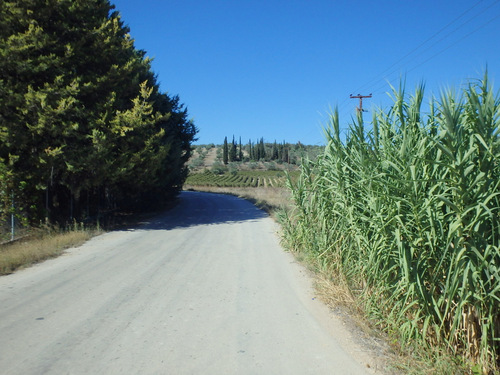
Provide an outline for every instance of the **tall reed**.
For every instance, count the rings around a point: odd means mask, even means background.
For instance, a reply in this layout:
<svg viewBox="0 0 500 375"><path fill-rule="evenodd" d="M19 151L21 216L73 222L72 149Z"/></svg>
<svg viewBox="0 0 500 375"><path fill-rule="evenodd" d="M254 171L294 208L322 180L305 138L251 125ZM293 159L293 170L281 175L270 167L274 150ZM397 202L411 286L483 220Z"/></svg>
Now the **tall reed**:
<svg viewBox="0 0 500 375"><path fill-rule="evenodd" d="M403 86L392 88L393 104L389 110L376 110L367 131L360 113L350 126L345 140L341 139L338 112L332 113L325 134L328 144L323 155L316 160L303 163L300 179L288 181L294 204L294 212L281 215L284 229L283 241L291 248L298 249L328 265L348 284L353 295L357 296L367 311L389 331L397 331L402 341L415 344L441 345L481 366L485 373L498 370L500 363L500 201L500 100L489 85L486 73L483 79L469 83L460 96L449 90L431 101L428 114L421 111L425 86L419 85L412 96L407 96Z"/></svg>

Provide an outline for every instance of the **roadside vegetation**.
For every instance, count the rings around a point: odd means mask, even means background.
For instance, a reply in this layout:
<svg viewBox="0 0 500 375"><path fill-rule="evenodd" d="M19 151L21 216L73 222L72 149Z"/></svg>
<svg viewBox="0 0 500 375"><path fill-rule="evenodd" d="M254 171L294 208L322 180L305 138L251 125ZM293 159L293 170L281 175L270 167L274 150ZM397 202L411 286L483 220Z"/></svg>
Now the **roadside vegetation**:
<svg viewBox="0 0 500 375"><path fill-rule="evenodd" d="M29 235L12 242L7 242L0 245L0 275L5 275L34 264L60 255L66 249L78 246L82 244L95 235L102 232L99 230L91 230L77 227L71 229L64 232L57 228L48 228L38 229Z"/></svg>
<svg viewBox="0 0 500 375"><path fill-rule="evenodd" d="M343 300L366 314L389 338L401 353L412 353L407 366L399 365L405 373L456 373L495 374L500 369L500 102L485 76L483 80L470 83L460 96L447 92L430 103L430 112L422 112L423 87L418 87L412 96L406 96L403 88L393 90L394 105L387 111L379 110L374 113L370 124L365 124L360 113L345 138L341 140L338 113L334 112L326 132L327 145L323 156L302 164L300 178L287 180L293 202L293 210L280 213L284 244L288 248L313 262L334 285L345 291Z"/></svg>

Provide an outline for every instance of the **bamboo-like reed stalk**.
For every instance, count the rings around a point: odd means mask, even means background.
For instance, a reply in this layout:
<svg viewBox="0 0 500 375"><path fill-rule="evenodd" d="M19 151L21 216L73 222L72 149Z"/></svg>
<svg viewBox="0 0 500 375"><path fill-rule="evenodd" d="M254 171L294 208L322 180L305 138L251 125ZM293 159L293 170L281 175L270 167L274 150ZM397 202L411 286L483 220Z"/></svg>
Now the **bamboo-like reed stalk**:
<svg viewBox="0 0 500 375"><path fill-rule="evenodd" d="M326 262L347 280L351 290L373 316L383 322L389 331L398 330L401 340L415 343L439 344L481 366L486 373L498 370L500 364L500 100L490 87L486 73L483 79L469 84L460 97L449 90L430 103L430 113L424 115L421 110L424 94L424 85L418 86L413 96L407 97L402 87L392 90L394 104L388 111L376 110L368 132L361 115L354 119L345 140L341 140L338 112L332 113L325 135L328 142L325 153L316 160L303 163L300 178L288 181L295 208L292 214L283 214L284 241L290 248L299 249Z"/></svg>

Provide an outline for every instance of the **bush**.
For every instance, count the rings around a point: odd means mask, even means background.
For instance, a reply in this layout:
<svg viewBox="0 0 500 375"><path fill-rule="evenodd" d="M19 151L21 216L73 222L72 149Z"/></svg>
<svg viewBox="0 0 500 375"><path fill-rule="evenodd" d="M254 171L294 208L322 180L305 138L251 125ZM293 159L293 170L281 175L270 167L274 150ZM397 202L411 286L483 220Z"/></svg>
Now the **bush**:
<svg viewBox="0 0 500 375"><path fill-rule="evenodd" d="M221 163L217 161L215 161L212 166L211 169L212 172L219 175L224 174L228 169L226 166Z"/></svg>

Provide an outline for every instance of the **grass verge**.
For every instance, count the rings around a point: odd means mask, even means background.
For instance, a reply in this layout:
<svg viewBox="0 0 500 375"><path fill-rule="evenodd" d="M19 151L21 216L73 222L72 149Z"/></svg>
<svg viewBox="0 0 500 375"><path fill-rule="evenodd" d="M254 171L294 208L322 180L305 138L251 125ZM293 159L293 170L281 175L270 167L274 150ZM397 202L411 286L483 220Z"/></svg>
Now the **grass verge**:
<svg viewBox="0 0 500 375"><path fill-rule="evenodd" d="M19 235L23 236L14 241L0 243L0 276L10 274L18 270L60 255L68 248L77 247L81 245L93 237L101 234L106 231L134 227L153 216L166 209L170 209L178 202L174 200L168 205L160 208L156 211L138 213L134 212L119 212L106 218L104 226L93 229L91 227L86 228L81 224L76 223L64 230L57 227L49 226L45 226L41 228L32 228L26 229Z"/></svg>
<svg viewBox="0 0 500 375"><path fill-rule="evenodd" d="M41 232L13 242L0 245L0 275L10 274L18 270L50 258L53 258L59 255L66 249L78 246L82 244L92 237L99 233L99 231L91 230L72 230L64 232L55 231L47 232Z"/></svg>

